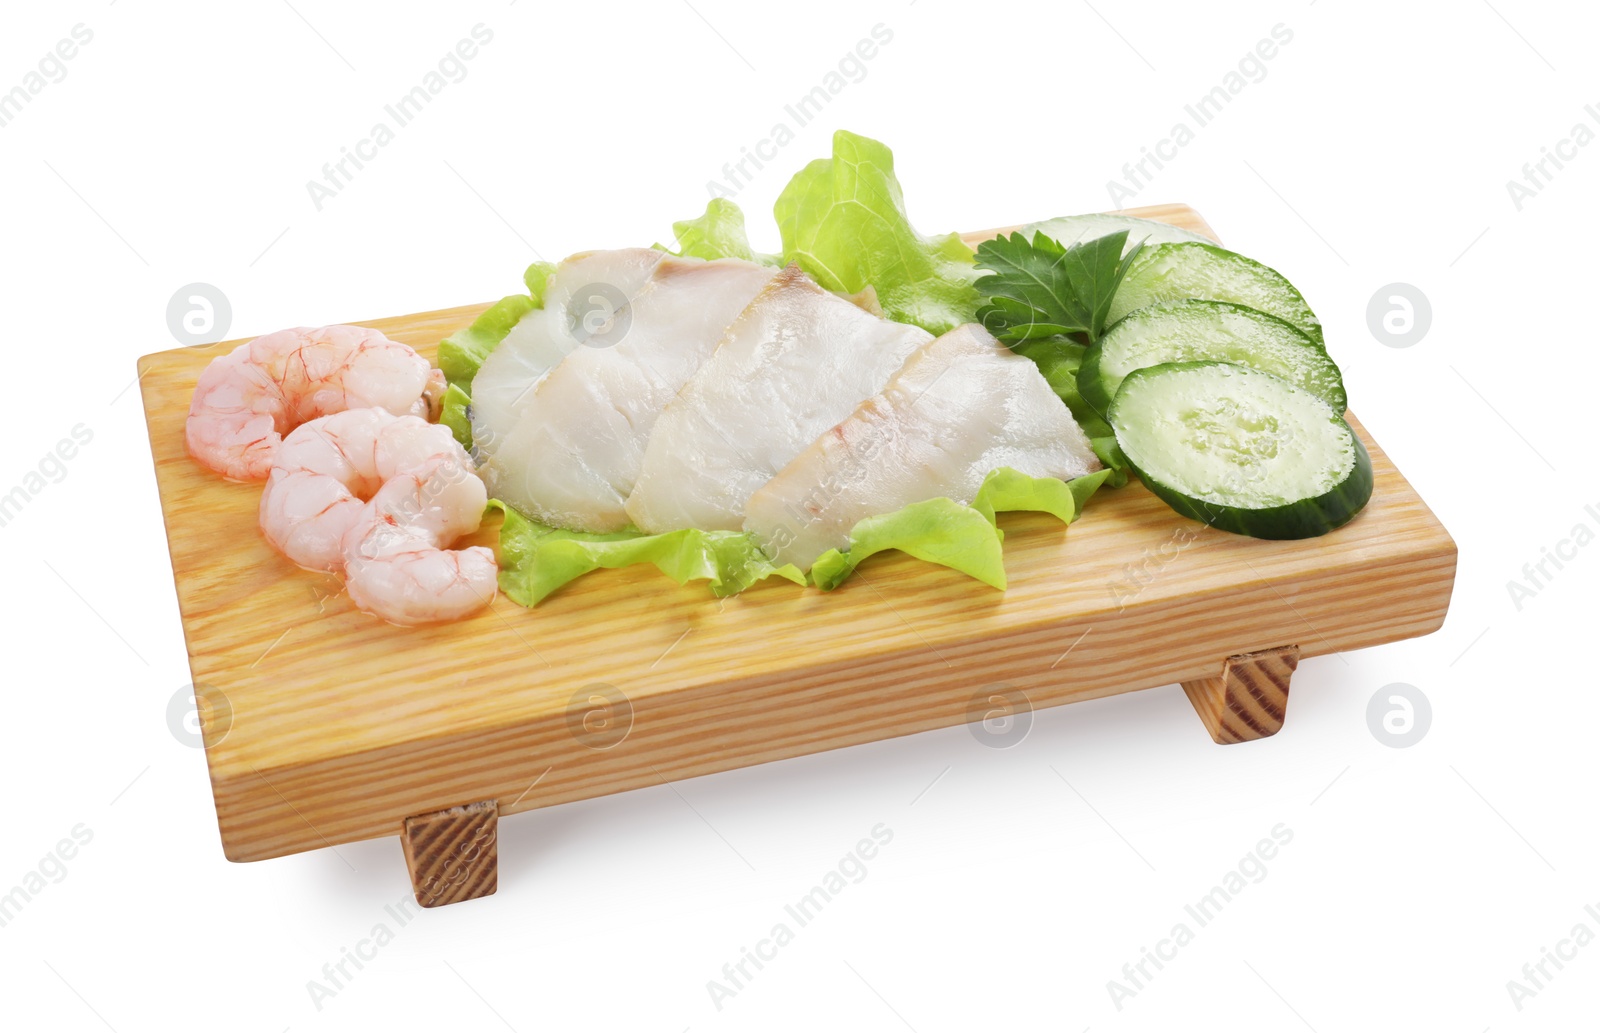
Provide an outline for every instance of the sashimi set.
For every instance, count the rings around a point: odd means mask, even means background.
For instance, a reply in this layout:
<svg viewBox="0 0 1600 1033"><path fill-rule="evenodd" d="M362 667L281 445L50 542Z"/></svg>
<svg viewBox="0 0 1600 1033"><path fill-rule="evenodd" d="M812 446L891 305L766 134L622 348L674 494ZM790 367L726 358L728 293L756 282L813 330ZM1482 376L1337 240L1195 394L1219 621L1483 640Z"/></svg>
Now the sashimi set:
<svg viewBox="0 0 1600 1033"><path fill-rule="evenodd" d="M1174 226L1111 214L1050 219L969 248L957 235L927 238L911 229L887 147L841 130L830 157L809 163L775 204L782 254L754 253L737 206L715 198L702 217L675 225L675 244L584 253L527 269L524 292L504 298L439 346L436 369L410 348L362 327L299 328L266 335L214 360L198 381L185 430L189 455L229 479L264 482L259 513L262 535L294 564L340 575L357 607L398 625L464 618L490 604L498 591L529 607L591 570L643 563L728 596L772 576L824 592L840 585L869 555L895 549L1005 588L998 511L1035 510L1072 523L1101 486L1120 487L1131 473L1178 514L1233 533L1280 540L1321 535L1354 518L1373 493L1372 462L1344 418L1346 391L1318 320L1299 292L1276 271ZM452 548L492 513L502 513L498 547Z"/></svg>

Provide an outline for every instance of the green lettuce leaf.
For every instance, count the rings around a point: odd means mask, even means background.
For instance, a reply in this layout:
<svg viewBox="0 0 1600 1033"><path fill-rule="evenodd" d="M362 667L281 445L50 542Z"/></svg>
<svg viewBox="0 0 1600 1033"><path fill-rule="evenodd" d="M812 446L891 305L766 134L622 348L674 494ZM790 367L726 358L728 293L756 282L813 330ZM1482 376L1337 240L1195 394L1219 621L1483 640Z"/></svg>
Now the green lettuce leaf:
<svg viewBox="0 0 1600 1033"><path fill-rule="evenodd" d="M973 321L980 298L973 285L977 275L973 252L955 233L929 239L915 232L908 219L889 148L878 142L840 129L833 137L833 158L812 161L788 183L774 208L783 244L783 262L795 261L826 289L852 294L873 285L886 316L940 334L960 324Z"/></svg>
<svg viewBox="0 0 1600 1033"><path fill-rule="evenodd" d="M768 265L778 264L778 256L755 253L748 240L743 213L732 201L719 197L710 199L703 215L695 219L673 223L673 231L680 249L676 255L712 260L722 258L736 258ZM670 249L658 244L657 249L670 251Z"/></svg>
<svg viewBox="0 0 1600 1033"><path fill-rule="evenodd" d="M688 529L653 535L630 531L607 534L591 534L548 527L527 519L498 500L490 500L489 507L505 514L500 534L500 586L508 598L522 606L533 607L565 584L596 569L613 569L637 563L650 563L682 585L692 579L708 580L714 596L731 596L770 576L782 577L798 585L805 585L805 575L792 565L775 566L747 533Z"/></svg>
<svg viewBox="0 0 1600 1033"><path fill-rule="evenodd" d="M464 448L472 449L472 436L470 420L467 410L471 400L469 394L458 384L450 383L443 398L443 404L439 422L450 428L455 438Z"/></svg>
<svg viewBox="0 0 1600 1033"><path fill-rule="evenodd" d="M1091 447L1106 468L1107 482L1114 489L1127 485L1130 465L1112 433L1108 429L1106 434L1089 438Z"/></svg>
<svg viewBox="0 0 1600 1033"><path fill-rule="evenodd" d="M1035 478L1011 468L1001 468L989 473L969 507L943 497L912 504L892 513L863 519L853 527L847 551L830 550L815 561L810 572L813 584L826 591L838 587L867 557L892 548L959 571L1002 591L1006 582L1001 545L1003 533L996 524L996 512L1026 510L1048 512L1070 525L1089 498L1111 473L1108 469L1066 482L1051 478Z"/></svg>
<svg viewBox="0 0 1600 1033"><path fill-rule="evenodd" d="M530 264L525 271L523 279L534 308L542 308L547 284L556 267L553 263L541 261Z"/></svg>
<svg viewBox="0 0 1600 1033"><path fill-rule="evenodd" d="M1073 522L1078 512L1078 500L1068 482L1053 478L1037 478L1008 467L994 470L988 475L970 505L993 525L996 513L1022 510L1050 513L1066 524Z"/></svg>
<svg viewBox="0 0 1600 1033"><path fill-rule="evenodd" d="M496 499L488 507L504 514L499 543L500 586L510 600L531 608L571 581L592 571L648 562L681 584L694 579L706 580L715 596L731 596L774 575L804 586L809 578L792 564L775 565L746 533L687 529L652 535L631 531L597 535L554 528L531 521ZM809 581L825 591L838 587L867 557L891 548L963 572L1000 590L1006 585L997 512L1027 510L1051 513L1067 524L1075 520L1091 496L1112 473L1109 469L1066 482L1050 478L1034 478L1008 467L991 472L969 507L943 497L915 503L893 513L867 518L854 526L848 551L830 550L813 564Z"/></svg>
<svg viewBox="0 0 1600 1033"><path fill-rule="evenodd" d="M815 561L811 570L812 583L822 590L832 590L842 583L866 557L894 548L920 559L958 570L998 589L1005 587L1000 530L980 511L945 498L935 498L903 507L892 513L867 518L854 525L847 551L829 550Z"/></svg>
<svg viewBox="0 0 1600 1033"><path fill-rule="evenodd" d="M1099 471L1076 478L1066 483L1074 499L1076 513L1080 515L1091 497L1105 484L1110 483L1115 487L1115 471L1108 467ZM1126 473L1122 479L1126 481Z"/></svg>

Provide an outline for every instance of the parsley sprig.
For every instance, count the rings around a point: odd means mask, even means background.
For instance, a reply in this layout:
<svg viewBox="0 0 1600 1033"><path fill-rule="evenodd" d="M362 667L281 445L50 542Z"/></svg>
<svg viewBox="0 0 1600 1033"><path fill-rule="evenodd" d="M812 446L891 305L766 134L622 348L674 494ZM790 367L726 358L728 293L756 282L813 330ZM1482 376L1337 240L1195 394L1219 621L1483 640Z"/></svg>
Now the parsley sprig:
<svg viewBox="0 0 1600 1033"><path fill-rule="evenodd" d="M1012 345L1042 338L1082 334L1092 343L1102 335L1114 295L1143 245L1142 241L1123 254L1128 231L1121 231L1066 247L1037 231L1031 242L1021 233L1011 233L979 244L975 263L990 272L975 281L980 295L990 300L977 311L978 320L1002 341Z"/></svg>

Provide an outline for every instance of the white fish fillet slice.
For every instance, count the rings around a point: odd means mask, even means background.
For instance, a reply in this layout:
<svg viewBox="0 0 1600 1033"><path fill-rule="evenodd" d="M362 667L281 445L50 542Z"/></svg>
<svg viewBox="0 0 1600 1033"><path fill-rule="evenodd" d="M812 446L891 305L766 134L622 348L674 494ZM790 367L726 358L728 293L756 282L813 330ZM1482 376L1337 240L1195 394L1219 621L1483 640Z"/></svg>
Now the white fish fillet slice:
<svg viewBox="0 0 1600 1033"><path fill-rule="evenodd" d="M744 526L773 559L807 568L828 548L846 549L850 531L859 520L939 496L970 504L985 477L997 467L1012 467L1032 476L1070 479L1101 468L1088 439L1032 361L1008 350L976 323L954 329L917 350L880 393L864 402L843 422L823 434L749 499Z"/></svg>
<svg viewBox="0 0 1600 1033"><path fill-rule="evenodd" d="M742 526L749 497L822 433L848 416L863 400L878 392L912 352L933 338L921 328L885 320L820 287L794 265L779 273L735 320L713 354L656 421L626 512L639 529L653 533L688 527L737 530Z"/></svg>
<svg viewBox="0 0 1600 1033"><path fill-rule="evenodd" d="M583 341L585 313L604 305L605 296L628 298L637 293L666 254L660 250L639 248L581 253L562 261L547 282L543 307L527 313L488 356L472 382L473 439L480 453L490 454L509 435L529 403L537 384Z"/></svg>
<svg viewBox="0 0 1600 1033"><path fill-rule="evenodd" d="M657 263L648 281L633 295L615 329L575 349L538 383L507 436L494 443L481 470L492 496L545 523L581 531L610 532L624 529L630 521L623 506L636 481L655 419L710 356L727 327L778 270L738 260L701 261L668 256Z"/></svg>

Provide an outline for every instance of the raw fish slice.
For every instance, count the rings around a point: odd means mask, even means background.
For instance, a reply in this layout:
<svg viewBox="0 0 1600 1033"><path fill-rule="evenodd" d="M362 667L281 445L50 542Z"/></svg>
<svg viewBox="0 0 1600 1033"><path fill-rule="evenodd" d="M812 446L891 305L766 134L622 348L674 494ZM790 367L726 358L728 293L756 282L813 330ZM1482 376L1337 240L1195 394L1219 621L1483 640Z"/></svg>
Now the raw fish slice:
<svg viewBox="0 0 1600 1033"><path fill-rule="evenodd" d="M610 307L636 294L666 254L660 250L643 248L581 253L561 262L547 283L543 307L526 313L482 364L472 383L473 438L479 453L493 454L515 426L540 381L588 336L598 320L602 325Z"/></svg>
<svg viewBox="0 0 1600 1033"><path fill-rule="evenodd" d="M657 420L626 510L636 527L651 533L686 528L740 530L747 499L824 431L846 418L862 401L880 390L913 351L933 338L919 327L887 321L824 289L792 265L776 276L734 322L713 354Z"/></svg>
<svg viewBox="0 0 1600 1033"><path fill-rule="evenodd" d="M660 260L650 278L619 314L614 326L573 351L537 385L512 431L495 445L481 471L493 495L538 521L575 530L609 532L625 529L629 521L623 504L633 488L655 420L711 354L729 324L776 273L775 269L738 260L705 261L668 257Z"/></svg>
<svg viewBox="0 0 1600 1033"><path fill-rule="evenodd" d="M749 499L744 526L775 561L808 568L826 549L847 547L851 529L862 519L938 496L970 504L987 473L1009 466L1032 476L1071 479L1101 467L1086 436L1033 362L1008 350L976 323L954 329L917 350L880 393L861 404L846 420L823 434Z"/></svg>

